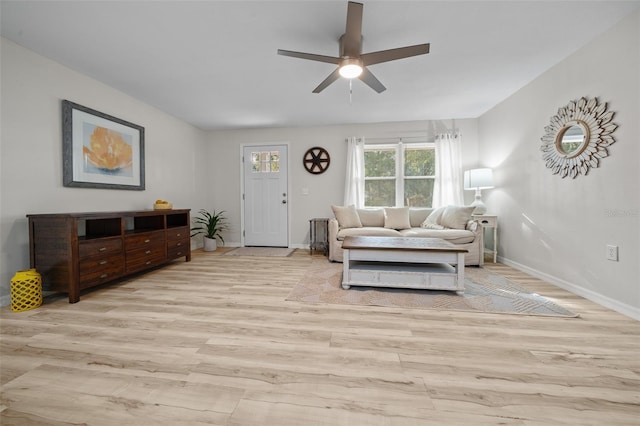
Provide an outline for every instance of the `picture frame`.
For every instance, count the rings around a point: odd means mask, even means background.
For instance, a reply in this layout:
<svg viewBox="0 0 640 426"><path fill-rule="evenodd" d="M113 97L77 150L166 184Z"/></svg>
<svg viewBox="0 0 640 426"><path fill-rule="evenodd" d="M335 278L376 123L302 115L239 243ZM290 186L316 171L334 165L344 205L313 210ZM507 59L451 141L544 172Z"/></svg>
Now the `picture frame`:
<svg viewBox="0 0 640 426"><path fill-rule="evenodd" d="M144 127L129 122L67 100L62 100L63 179L63 186L70 187L133 190L145 190Z"/></svg>

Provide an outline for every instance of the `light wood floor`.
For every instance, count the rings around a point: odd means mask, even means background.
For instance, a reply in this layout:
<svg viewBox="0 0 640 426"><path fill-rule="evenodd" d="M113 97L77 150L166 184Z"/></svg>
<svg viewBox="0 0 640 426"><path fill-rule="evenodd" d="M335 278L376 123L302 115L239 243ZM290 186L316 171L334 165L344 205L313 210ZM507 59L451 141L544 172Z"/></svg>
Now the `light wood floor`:
<svg viewBox="0 0 640 426"><path fill-rule="evenodd" d="M567 319L510 315L332 305L309 305L284 300L311 262L308 252L300 249L290 258L254 258L195 252L191 263L175 262L168 267L84 294L78 304L68 304L65 297L57 297L35 310L15 314L7 307L1 309L1 424L56 425L80 424L103 425L472 425L638 425L640 417L640 323L502 265L486 265L531 289L557 300L582 317Z"/></svg>

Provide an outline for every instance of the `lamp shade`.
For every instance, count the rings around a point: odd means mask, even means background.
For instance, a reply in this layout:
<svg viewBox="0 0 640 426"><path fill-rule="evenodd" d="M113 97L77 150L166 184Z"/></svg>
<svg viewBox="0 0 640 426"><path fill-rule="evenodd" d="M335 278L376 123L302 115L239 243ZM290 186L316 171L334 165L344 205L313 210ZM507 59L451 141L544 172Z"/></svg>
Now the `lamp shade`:
<svg viewBox="0 0 640 426"><path fill-rule="evenodd" d="M468 170L464 172L464 190L472 190L493 188L493 178L492 169L488 168L480 168L478 169L474 169Z"/></svg>

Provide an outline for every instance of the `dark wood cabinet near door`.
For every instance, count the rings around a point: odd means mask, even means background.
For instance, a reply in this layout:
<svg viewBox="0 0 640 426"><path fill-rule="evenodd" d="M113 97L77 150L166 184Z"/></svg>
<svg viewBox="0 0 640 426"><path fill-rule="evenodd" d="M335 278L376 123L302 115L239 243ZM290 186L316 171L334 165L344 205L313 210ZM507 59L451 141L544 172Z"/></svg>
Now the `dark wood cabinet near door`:
<svg viewBox="0 0 640 426"><path fill-rule="evenodd" d="M43 289L69 293L69 303L78 302L82 290L158 266L184 256L187 262L191 260L190 237L190 209L158 210L83 213L29 214L30 264L42 275Z"/></svg>

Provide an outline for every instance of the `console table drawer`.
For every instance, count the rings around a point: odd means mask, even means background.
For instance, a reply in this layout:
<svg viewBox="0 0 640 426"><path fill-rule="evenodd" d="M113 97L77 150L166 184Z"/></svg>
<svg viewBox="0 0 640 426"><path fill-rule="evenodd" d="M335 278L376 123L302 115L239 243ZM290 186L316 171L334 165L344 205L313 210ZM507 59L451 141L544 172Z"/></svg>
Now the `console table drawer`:
<svg viewBox="0 0 640 426"><path fill-rule="evenodd" d="M119 237L103 238L92 240L79 241L79 256L81 259L95 256L100 256L109 254L120 253L122 252L122 238L118 236Z"/></svg>
<svg viewBox="0 0 640 426"><path fill-rule="evenodd" d="M124 257L121 255L113 255L100 258L82 260L79 262L80 288L85 288L115 279L123 275L124 271Z"/></svg>
<svg viewBox="0 0 640 426"><path fill-rule="evenodd" d="M190 240L187 238L182 238L184 239L175 240L171 240L167 241L167 248L170 250L176 248L185 248L186 246L190 244Z"/></svg>
<svg viewBox="0 0 640 426"><path fill-rule="evenodd" d="M165 247L161 242L157 242L148 246L133 250L127 250L126 255L126 259L128 265L130 261L134 261L140 259L155 257L160 256L164 256L165 252Z"/></svg>
<svg viewBox="0 0 640 426"><path fill-rule="evenodd" d="M167 239L168 241L189 239L190 238L189 229L188 227L178 227L176 228L171 228L167 229Z"/></svg>
<svg viewBox="0 0 640 426"><path fill-rule="evenodd" d="M183 245L184 246L170 248L168 249L167 258L169 259L173 259L185 256L187 256L189 253L188 249Z"/></svg>
<svg viewBox="0 0 640 426"><path fill-rule="evenodd" d="M135 234L127 235L125 238L125 248L127 252L133 250L140 249L146 247L164 243L164 231L153 231L151 232L147 232Z"/></svg>
<svg viewBox="0 0 640 426"><path fill-rule="evenodd" d="M189 251L190 240L187 237L182 239L170 240L167 243L167 258L172 259L188 255Z"/></svg>
<svg viewBox="0 0 640 426"><path fill-rule="evenodd" d="M126 272L131 273L143 270L151 267L161 263L165 261L164 249L158 250L150 251L148 254L146 253L139 257L133 257L127 256L126 265Z"/></svg>

